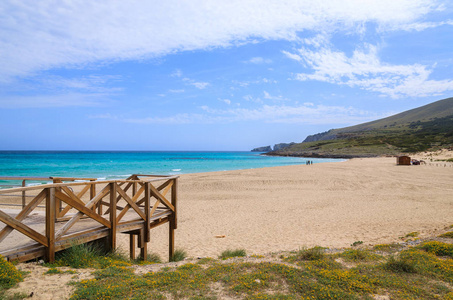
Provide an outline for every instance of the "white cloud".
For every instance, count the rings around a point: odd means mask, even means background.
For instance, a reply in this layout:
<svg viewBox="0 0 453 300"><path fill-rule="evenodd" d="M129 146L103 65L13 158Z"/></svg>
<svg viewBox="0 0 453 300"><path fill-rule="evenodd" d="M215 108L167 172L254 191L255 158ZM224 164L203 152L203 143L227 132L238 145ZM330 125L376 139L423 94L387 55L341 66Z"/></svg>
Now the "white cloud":
<svg viewBox="0 0 453 300"><path fill-rule="evenodd" d="M183 76L183 72L179 69L176 69L175 72L174 72L170 75L173 77L181 77Z"/></svg>
<svg viewBox="0 0 453 300"><path fill-rule="evenodd" d="M172 93L183 93L186 91L183 89L170 89L169 92Z"/></svg>
<svg viewBox="0 0 453 300"><path fill-rule="evenodd" d="M185 1L172 0L164 1L92 1L88 0L76 1L26 0L22 1L6 0L0 2L0 10L3 16L0 25L0 80L4 81L16 77L28 76L40 71L54 68L82 66L93 63L140 59L160 56L181 51L233 46L255 41L280 39L295 40L299 31L309 30L320 32L336 31L340 27L344 30L361 30L365 22L374 22L384 29L407 26L411 26L424 16L440 7L439 0L371 0L364 2L359 0L327 1L295 0L283 1L261 0L239 0L219 1L214 4L210 1L199 0Z"/></svg>
<svg viewBox="0 0 453 300"><path fill-rule="evenodd" d="M271 95L271 94L266 91L263 91L264 95L264 99L267 99L277 101L285 101L289 99L284 98L282 95L276 96Z"/></svg>
<svg viewBox="0 0 453 300"><path fill-rule="evenodd" d="M108 99L108 95L100 94L64 93L66 94L49 95L27 96L20 96L0 97L0 108L34 108L77 107L94 107L106 105L112 101Z"/></svg>
<svg viewBox="0 0 453 300"><path fill-rule="evenodd" d="M204 89L208 86L211 85L207 82L198 82L192 79L186 77L186 78L181 79L188 84L193 86L199 89Z"/></svg>
<svg viewBox="0 0 453 300"><path fill-rule="evenodd" d="M348 125L360 123L388 116L390 114L377 114L349 107L320 105L316 106L309 102L307 105L292 106L280 105L266 105L253 109L242 108L216 109L205 105L200 107L203 113L191 113L177 114L173 116L163 117L127 118L120 119L124 122L143 124L201 124L224 123L240 122L257 121L269 123L287 123L310 124L343 124Z"/></svg>
<svg viewBox="0 0 453 300"><path fill-rule="evenodd" d="M300 62L306 67L314 71L311 73L300 73L295 76L296 80L304 81L311 80L327 82L334 84L345 85L379 93L394 98L398 98L410 96L417 97L421 97L431 95L440 95L445 92L453 90L453 80L430 80L429 77L432 71L426 66L418 64L406 65L394 65L387 63L382 63L378 55L378 47L365 43L361 49L356 49L349 58L344 52L333 50L331 45L319 45L313 49L306 47L299 49L295 55L286 55Z"/></svg>
<svg viewBox="0 0 453 300"><path fill-rule="evenodd" d="M254 57L249 60L245 62L248 62L246 63L259 64L268 64L272 63L272 60L270 59L265 59L262 57Z"/></svg>
<svg viewBox="0 0 453 300"><path fill-rule="evenodd" d="M209 87L209 83L205 82L191 82L190 84L194 86L199 89L205 89L208 85Z"/></svg>

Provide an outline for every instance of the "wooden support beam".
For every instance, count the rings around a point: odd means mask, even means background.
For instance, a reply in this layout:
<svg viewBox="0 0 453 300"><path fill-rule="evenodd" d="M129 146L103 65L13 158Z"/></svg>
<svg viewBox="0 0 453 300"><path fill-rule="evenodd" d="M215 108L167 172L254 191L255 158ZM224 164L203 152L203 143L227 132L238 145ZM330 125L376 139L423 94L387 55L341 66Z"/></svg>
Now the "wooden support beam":
<svg viewBox="0 0 453 300"><path fill-rule="evenodd" d="M55 260L55 233L56 211L56 207L55 188L47 188L46 207L46 232L47 244L46 251L46 258L47 262L53 263Z"/></svg>
<svg viewBox="0 0 453 300"><path fill-rule="evenodd" d="M147 244L146 242L144 243L142 248L140 248L140 256L141 260L146 261L147 261Z"/></svg>
<svg viewBox="0 0 453 300"><path fill-rule="evenodd" d="M144 207L145 221L144 227L145 235L145 241L146 243L150 241L150 215L151 217L150 210L150 186L149 188L150 183L146 182L144 186L145 192L145 203Z"/></svg>
<svg viewBox="0 0 453 300"><path fill-rule="evenodd" d="M174 229L177 229L177 202L178 184L177 179L173 179L174 182L172 186L171 198L171 202L174 207L174 210L172 216L172 220Z"/></svg>
<svg viewBox="0 0 453 300"><path fill-rule="evenodd" d="M25 208L26 204L26 192L24 189L22 192L22 208ZM22 182L22 187L25 187L26 186L26 182L25 178Z"/></svg>
<svg viewBox="0 0 453 300"><path fill-rule="evenodd" d="M116 248L116 236L117 226L116 211L117 213L116 206L117 202L116 200L117 188L117 184L114 182L110 183L109 182L110 192L110 225L109 246L109 251L114 251Z"/></svg>
<svg viewBox="0 0 453 300"><path fill-rule="evenodd" d="M130 258L131 260L135 260L135 251L136 245L135 241L136 235L134 234L129 234L130 246Z"/></svg>

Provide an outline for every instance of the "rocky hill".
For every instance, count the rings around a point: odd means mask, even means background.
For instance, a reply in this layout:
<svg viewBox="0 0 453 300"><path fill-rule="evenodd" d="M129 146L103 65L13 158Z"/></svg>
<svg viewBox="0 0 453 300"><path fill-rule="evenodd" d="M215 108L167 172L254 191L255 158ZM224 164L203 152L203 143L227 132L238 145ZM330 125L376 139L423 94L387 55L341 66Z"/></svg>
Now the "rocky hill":
<svg viewBox="0 0 453 300"><path fill-rule="evenodd" d="M382 119L353 126L337 129L332 129L328 131L308 136L302 143L295 144L283 149L273 151L267 154L274 155L318 157L365 157L383 155L394 155L453 147L453 98L447 98L421 107L410 110Z"/></svg>

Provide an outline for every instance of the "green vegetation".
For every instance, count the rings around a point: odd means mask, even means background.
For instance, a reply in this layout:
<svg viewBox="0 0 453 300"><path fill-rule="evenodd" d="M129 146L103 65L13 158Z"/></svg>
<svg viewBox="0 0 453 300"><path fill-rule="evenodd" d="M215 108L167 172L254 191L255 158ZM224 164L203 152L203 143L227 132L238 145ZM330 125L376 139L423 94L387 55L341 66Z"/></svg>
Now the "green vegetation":
<svg viewBox="0 0 453 300"><path fill-rule="evenodd" d="M394 244L376 246L372 249L348 249L334 253L326 248L316 247L302 250L285 255L274 255L271 262L260 262L254 258L243 258L233 261L208 258L201 260L197 263L188 262L178 267L168 267L141 275L135 274L133 266L123 265L123 260L116 255L108 265L98 263L93 279L72 283L76 289L70 299L220 299L224 297L247 299L373 299L380 295L395 299L453 299L453 245L439 242L426 242L416 247L402 249ZM48 274L58 274L54 267ZM397 248L401 251L396 254L392 252Z"/></svg>
<svg viewBox="0 0 453 300"><path fill-rule="evenodd" d="M240 262L236 261L232 262L210 259L204 260L202 264L188 263L175 268L165 268L157 272L151 272L144 275L136 275L131 268L121 267L110 267L95 272L95 278L76 283L76 290L71 299L168 299L218 299L220 294L232 298L255 299L372 299L374 295L386 295L392 299L448 299L453 296L453 263L451 259L441 259L433 253L423 250L432 248L432 246L423 246L405 250L396 255L391 255L388 259L369 250L349 249L337 254L327 254L324 248L318 247L301 250L286 257L283 261L276 259L272 262L257 263L248 261ZM336 261L339 257L356 262L354 267L344 265ZM448 248L447 244L440 243L435 248Z"/></svg>
<svg viewBox="0 0 453 300"><path fill-rule="evenodd" d="M6 290L14 286L19 282L23 280L23 277L21 272L17 270L17 269L12 263L7 261L4 257L0 255L0 299L1 299L5 298L4 293Z"/></svg>
<svg viewBox="0 0 453 300"><path fill-rule="evenodd" d="M170 259L170 262L174 262L183 261L187 256L186 252L184 250L180 249L176 249L174 252L174 253Z"/></svg>
<svg viewBox="0 0 453 300"><path fill-rule="evenodd" d="M351 246L354 246L352 247L357 246L363 244L363 241L356 241L352 243Z"/></svg>
<svg viewBox="0 0 453 300"><path fill-rule="evenodd" d="M57 267L66 266L74 268L105 268L113 266L128 266L132 265L130 261L122 254L118 252L103 254L100 249L93 245L85 244L79 244L65 250L57 253L56 260L54 264L46 264L46 266L53 267Z"/></svg>
<svg viewBox="0 0 453 300"><path fill-rule="evenodd" d="M439 235L439 237L449 238L453 238L453 231L449 231L451 232L447 232L443 234Z"/></svg>
<svg viewBox="0 0 453 300"><path fill-rule="evenodd" d="M230 249L223 251L219 257L219 258L224 260L229 258L238 257L242 257L246 256L246 252L244 249L228 250Z"/></svg>
<svg viewBox="0 0 453 300"><path fill-rule="evenodd" d="M419 232L413 232L406 234L405 237L415 237L419 236Z"/></svg>
<svg viewBox="0 0 453 300"><path fill-rule="evenodd" d="M325 256L325 248L321 247L312 247L314 248L303 249L299 250L299 251L296 256L297 261L298 260L306 260L310 261L319 260L323 259Z"/></svg>

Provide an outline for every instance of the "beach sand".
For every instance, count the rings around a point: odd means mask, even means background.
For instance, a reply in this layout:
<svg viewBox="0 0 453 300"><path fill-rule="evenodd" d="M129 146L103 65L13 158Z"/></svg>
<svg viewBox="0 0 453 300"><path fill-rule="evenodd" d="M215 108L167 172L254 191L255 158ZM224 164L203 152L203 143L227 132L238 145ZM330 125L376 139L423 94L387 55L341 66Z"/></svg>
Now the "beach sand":
<svg viewBox="0 0 453 300"><path fill-rule="evenodd" d="M176 232L176 247L184 249L190 257L217 257L223 250L242 248L250 254L262 254L284 250L297 250L303 247L321 246L328 247L347 247L355 241L363 241L365 245L396 242L402 236L414 231L420 232L421 237L432 234L453 222L453 165L396 166L396 158L366 158L338 162L244 170L182 175L179 180L178 225ZM156 252L164 258L168 256L168 226L164 225L153 231L149 251ZM125 236L120 238L120 245L128 250L128 240Z"/></svg>
<svg viewBox="0 0 453 300"><path fill-rule="evenodd" d="M420 237L435 236L453 223L453 163L434 163L418 166L396 166L396 158L365 158L333 163L328 163L182 175L179 180L178 225L176 232L176 247L185 250L190 257L217 257L223 250L242 248L249 254L267 254L272 252L298 250L303 247L320 246L334 248L349 247L354 241L362 241L366 245L397 242L408 233L416 231L420 233ZM35 292L34 299L63 299L51 293L56 287L48 286L47 276L33 276L25 279L13 292ZM168 254L168 226L164 225L152 231L149 252L156 252L165 260ZM119 234L119 244L128 254L128 236ZM449 158L453 152L446 152L437 156ZM35 265L20 264L28 269Z"/></svg>

